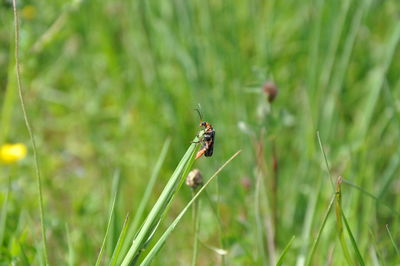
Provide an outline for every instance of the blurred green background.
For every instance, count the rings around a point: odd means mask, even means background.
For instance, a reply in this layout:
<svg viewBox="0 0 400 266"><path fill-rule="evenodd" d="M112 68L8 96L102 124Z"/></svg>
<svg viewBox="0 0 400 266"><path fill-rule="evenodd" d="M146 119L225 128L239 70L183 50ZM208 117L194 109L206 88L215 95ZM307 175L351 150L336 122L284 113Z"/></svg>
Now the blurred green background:
<svg viewBox="0 0 400 266"><path fill-rule="evenodd" d="M220 248L217 220L210 205L218 206L221 215L223 248L229 251L224 262L228 265L262 265L264 255L269 263L277 258L292 237L296 237L284 260L284 265L304 265L333 193L317 138L318 130L328 158L333 180L340 176L376 196L375 200L351 186L343 184L343 209L366 265L394 265L400 261L385 225L390 229L395 243L400 244L399 210L400 120L400 4L399 0L279 1L202 1L198 0L146 1L39 1L19 1L22 80L28 114L35 132L43 181L43 189L50 262L57 266L68 262L67 227L76 265L94 265L103 238L108 216L114 171L120 171L121 183L112 230L119 232L127 212L134 214L164 142L170 136L172 143L152 197L153 203L198 130L199 118L194 109L200 103L204 117L216 128L216 140L213 157L199 159L195 165L207 178L236 151L242 149L241 155L227 167L208 191L212 205L202 198L200 239L203 243ZM9 175L11 183L4 237L1 244L0 261L37 264L40 247L40 223L32 151L17 95L14 65L13 16L10 1L2 0L0 10L0 71L1 137L4 142L24 142L29 149L27 158L15 165L1 165L0 200L4 204ZM159 254L155 265L187 265L191 261L193 237L191 217L187 215ZM311 265L346 263L338 237L335 216L332 211L323 232ZM191 198L191 190L183 186L161 228L167 226ZM198 265L212 265L223 262L218 254L201 244ZM262 85L271 81L279 88L276 100L269 104ZM261 193L260 207L256 206L255 193ZM117 241L111 238L109 246Z"/></svg>

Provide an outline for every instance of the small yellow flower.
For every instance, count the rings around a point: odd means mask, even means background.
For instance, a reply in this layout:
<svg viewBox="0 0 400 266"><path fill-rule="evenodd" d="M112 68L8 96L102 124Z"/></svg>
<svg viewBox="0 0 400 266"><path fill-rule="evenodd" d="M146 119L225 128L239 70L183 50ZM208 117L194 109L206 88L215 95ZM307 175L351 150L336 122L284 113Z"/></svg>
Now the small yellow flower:
<svg viewBox="0 0 400 266"><path fill-rule="evenodd" d="M14 144L5 144L1 146L0 147L0 161L6 163L13 163L25 157L27 153L27 149L25 145L21 143L18 143Z"/></svg>

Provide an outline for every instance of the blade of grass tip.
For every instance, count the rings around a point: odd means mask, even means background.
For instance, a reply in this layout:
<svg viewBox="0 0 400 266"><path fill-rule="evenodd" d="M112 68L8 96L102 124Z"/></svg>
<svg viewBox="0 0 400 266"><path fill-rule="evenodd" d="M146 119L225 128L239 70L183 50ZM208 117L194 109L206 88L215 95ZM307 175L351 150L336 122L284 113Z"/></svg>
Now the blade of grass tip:
<svg viewBox="0 0 400 266"><path fill-rule="evenodd" d="M185 181L185 180L189 173L194 163L195 159L195 152L193 152L190 157L184 169L180 179L177 185L175 190L169 195L168 202L171 202L175 196L177 191L181 188ZM170 205L168 204L167 204L162 214L162 218L165 216L168 210Z"/></svg>
<svg viewBox="0 0 400 266"><path fill-rule="evenodd" d="M170 178L161 194L143 223L142 227L139 231L123 261L121 265L125 266L129 264L132 260L139 252L143 248L143 243L147 241L149 233L153 231L155 226L158 222L160 217L166 208L167 208L173 193L174 193L180 182L181 174L188 162L194 157L196 149L196 144L192 143L182 158L174 172ZM199 137L195 137L194 142L196 142L201 135L201 133Z"/></svg>
<svg viewBox="0 0 400 266"><path fill-rule="evenodd" d="M342 250L344 254L346 260L349 265L353 265L353 262L350 255L343 232L342 214L341 201L341 186L342 180L340 176L339 177L337 181L336 192L336 210L337 226L339 239L342 247Z"/></svg>
<svg viewBox="0 0 400 266"><path fill-rule="evenodd" d="M319 229L316 237L311 248L311 249L310 253L308 257L305 265L311 265L312 259L314 254L323 230L325 226L326 222L328 218L334 202L335 198L336 197L332 196L331 200L325 214L321 225Z"/></svg>
<svg viewBox="0 0 400 266"><path fill-rule="evenodd" d="M67 240L68 250L68 265L72 266L75 265L74 259L75 257L73 246L70 233L69 227L67 223L65 224Z"/></svg>
<svg viewBox="0 0 400 266"><path fill-rule="evenodd" d="M138 208L132 221L128 229L128 231L121 250L121 254L126 254L127 251L134 238L136 232L139 226L139 224L143 216L145 209L148 204L151 194L159 176L160 171L162 166L164 162L170 146L171 140L170 138L167 138L164 143L160 154L154 167L150 178L140 202ZM123 262L121 260L119 263Z"/></svg>
<svg viewBox="0 0 400 266"><path fill-rule="evenodd" d="M199 243L203 245L205 247L212 251L221 256L224 256L228 254L228 251L223 249L211 246L205 243L200 240L199 239Z"/></svg>
<svg viewBox="0 0 400 266"><path fill-rule="evenodd" d="M289 242L285 247L276 264L278 266L282 265L283 261L284 258L286 254L290 248L295 238L295 236L292 236L291 240Z"/></svg>
<svg viewBox="0 0 400 266"><path fill-rule="evenodd" d="M107 226L105 234L96 262L96 266L100 265L105 247L108 236L110 229L114 212L115 204L117 196L117 193L115 193L112 199L111 206L110 204L110 209Z"/></svg>
<svg viewBox="0 0 400 266"><path fill-rule="evenodd" d="M353 246L353 248L357 256L358 261L358 265L365 265L364 261L358 247L356 242L349 225L343 211L343 209L341 209L343 220L345 224L347 231L350 237L351 242Z"/></svg>
<svg viewBox="0 0 400 266"><path fill-rule="evenodd" d="M208 180L199 190L196 194L184 208L173 222L166 230L144 259L141 264L142 266L149 265L154 258L157 253L159 252L166 240L170 234L175 228L184 215L191 206L197 199L200 195L208 186L213 180L241 151L240 150L237 152L224 163Z"/></svg>
<svg viewBox="0 0 400 266"><path fill-rule="evenodd" d="M114 249L113 253L110 260L110 265L114 266L115 265L116 265L119 258L118 258L122 248L122 246L126 237L127 233L128 226L129 214L127 214L121 231L116 245Z"/></svg>
<svg viewBox="0 0 400 266"><path fill-rule="evenodd" d="M392 244L395 250L398 257L400 257L400 253L398 248L395 242L389 229L388 224L386 224L386 229L390 238Z"/></svg>
<svg viewBox="0 0 400 266"><path fill-rule="evenodd" d="M317 137L321 151L323 155L325 163L327 169L328 175L333 191L335 190L334 187L333 180L331 174L329 165L327 157L324 149L322 143L321 138L318 130L317 133Z"/></svg>
<svg viewBox="0 0 400 266"><path fill-rule="evenodd" d="M45 220L43 204L42 188L41 181L41 174L39 166L39 161L37 153L37 148L34 136L32 127L26 111L24 98L22 90L22 84L20 74L19 51L19 21L18 17L16 4L16 0L12 0L13 6L14 22L15 48L15 59L16 75L18 91L20 102L21 107L26 127L30 137L30 140L32 145L36 176L38 191L39 206L40 212L41 230L43 250L44 260L44 265L49 265L48 261L47 246Z"/></svg>

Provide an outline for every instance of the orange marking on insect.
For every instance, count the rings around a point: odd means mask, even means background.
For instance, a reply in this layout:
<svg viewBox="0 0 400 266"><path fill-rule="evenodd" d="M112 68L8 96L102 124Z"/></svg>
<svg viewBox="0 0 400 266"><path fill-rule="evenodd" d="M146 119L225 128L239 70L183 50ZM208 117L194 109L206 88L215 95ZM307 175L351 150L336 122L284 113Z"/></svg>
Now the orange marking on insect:
<svg viewBox="0 0 400 266"><path fill-rule="evenodd" d="M205 151L206 153L206 147L205 149L204 147L200 149L196 155L195 159L197 159L203 155L204 155Z"/></svg>

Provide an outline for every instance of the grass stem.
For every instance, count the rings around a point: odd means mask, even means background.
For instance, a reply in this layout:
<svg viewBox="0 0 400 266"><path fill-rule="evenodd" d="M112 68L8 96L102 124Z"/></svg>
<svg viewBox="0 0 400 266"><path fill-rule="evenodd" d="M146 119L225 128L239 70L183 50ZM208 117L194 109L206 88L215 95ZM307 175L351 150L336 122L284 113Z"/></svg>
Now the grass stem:
<svg viewBox="0 0 400 266"><path fill-rule="evenodd" d="M14 27L15 43L15 57L16 75L18 91L21 106L26 127L28 131L30 138L32 146L34 159L37 184L39 204L40 211L41 229L43 248L44 261L45 265L49 265L48 258L47 248L46 231L44 209L43 204L43 200L41 178L41 174L39 166L39 161L37 151L37 147L32 127L26 111L25 103L22 88L22 83L20 73L19 50L19 22L16 4L16 0L13 0Z"/></svg>

